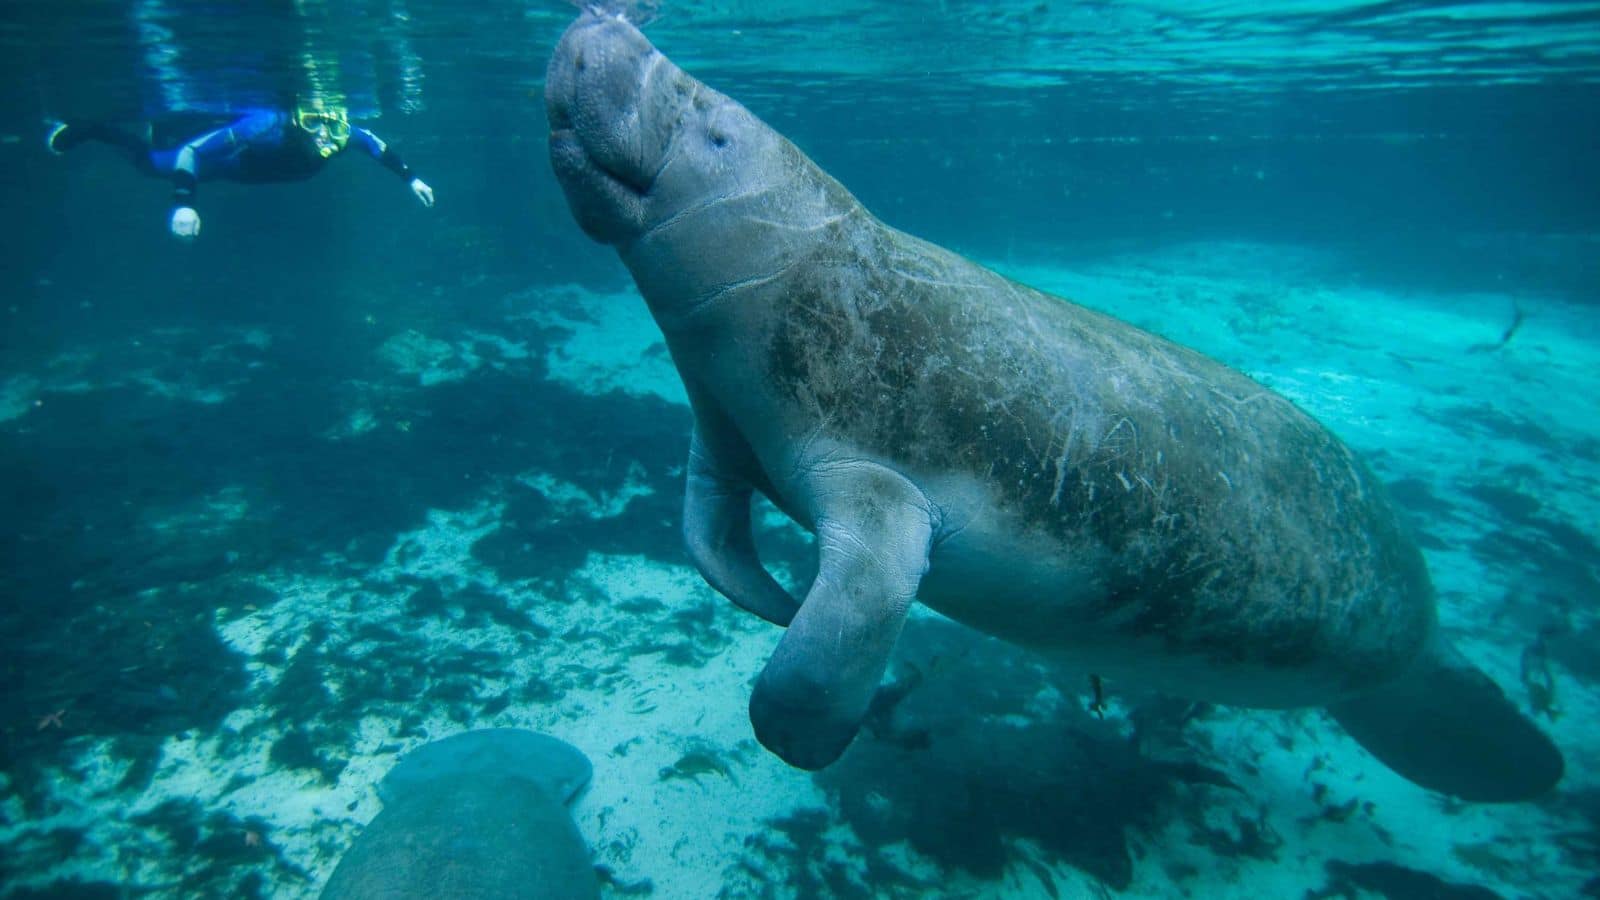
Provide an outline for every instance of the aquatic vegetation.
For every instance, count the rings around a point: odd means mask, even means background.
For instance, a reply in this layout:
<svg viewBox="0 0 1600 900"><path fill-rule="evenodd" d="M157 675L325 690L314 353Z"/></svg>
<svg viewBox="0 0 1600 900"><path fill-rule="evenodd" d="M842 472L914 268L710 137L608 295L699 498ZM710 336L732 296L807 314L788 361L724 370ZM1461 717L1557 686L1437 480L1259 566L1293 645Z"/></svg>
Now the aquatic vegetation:
<svg viewBox="0 0 1600 900"><path fill-rule="evenodd" d="M214 890L221 885L230 885L229 894L242 897L266 897L270 892L264 872L287 883L305 885L311 881L311 874L287 860L274 843L269 825L258 818L241 819L225 812L208 810L196 801L170 800L132 818L144 830L139 853L183 860L180 882L160 887L186 892Z"/></svg>
<svg viewBox="0 0 1600 900"><path fill-rule="evenodd" d="M341 742L325 733L319 733L315 739L303 729L293 729L285 733L272 744L269 759L275 765L282 768L315 771L324 783L333 784L347 765L347 760L332 757L319 748L332 742L336 746Z"/></svg>
<svg viewBox="0 0 1600 900"><path fill-rule="evenodd" d="M941 866L996 880L1010 866L1029 863L1018 848L1022 839L1034 843L1053 858L1087 872L1113 889L1127 888L1134 875L1128 838L1176 813L1207 803L1209 790L1237 790L1223 773L1190 760L1168 761L1144 755L1138 740L1070 703L1038 704L1056 689L1047 670L992 640L981 640L937 621L912 621L903 636L906 659L943 660L894 706L892 727L880 727L858 741L839 763L817 774L845 821L867 849L905 842ZM1221 832L1197 819L1196 838L1232 855L1274 855L1271 831L1252 819L1236 823L1235 831ZM1145 738L1153 745L1153 711L1140 714ZM1167 715L1187 716L1190 711L1166 706ZM976 690L986 695L981 701L968 695Z"/></svg>
<svg viewBox="0 0 1600 900"><path fill-rule="evenodd" d="M929 890L937 885L921 882L890 864L881 862L871 868L867 879L862 879L855 865L832 854L825 833L831 823L827 810L808 808L766 821L764 830L752 834L746 839L744 856L724 873L724 885L718 896L719 900L735 900L742 897L780 897L771 875L774 871L786 873L785 886L797 897L827 897L851 900L882 896L906 896L905 889Z"/></svg>
<svg viewBox="0 0 1600 900"><path fill-rule="evenodd" d="M1327 885L1305 895L1312 900L1334 897L1352 897L1367 892L1375 893L1390 900L1408 900L1421 897L1436 898L1440 900L1500 900L1501 895L1484 887L1449 882L1434 875L1389 862L1349 863L1331 859L1324 865L1330 878Z"/></svg>
<svg viewBox="0 0 1600 900"><path fill-rule="evenodd" d="M505 593L492 590L476 584L467 585L446 595L437 582L423 582L407 601L407 613L413 616L434 615L456 626L466 628L482 628L494 623L535 640L549 638L551 631L538 622L528 610L513 607Z"/></svg>

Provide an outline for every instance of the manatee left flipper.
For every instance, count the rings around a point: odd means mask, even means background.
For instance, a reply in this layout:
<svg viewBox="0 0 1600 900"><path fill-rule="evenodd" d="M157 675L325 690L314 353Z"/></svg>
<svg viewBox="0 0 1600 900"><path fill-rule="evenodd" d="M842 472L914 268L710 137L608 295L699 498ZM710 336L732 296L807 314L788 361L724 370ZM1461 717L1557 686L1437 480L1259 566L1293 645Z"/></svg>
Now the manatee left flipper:
<svg viewBox="0 0 1600 900"><path fill-rule="evenodd" d="M800 604L764 569L757 554L752 533L751 514L752 484L737 475L722 454L718 454L697 420L691 443L684 508L683 531L686 548L696 568L713 588L739 606L775 624L788 626Z"/></svg>
<svg viewBox="0 0 1600 900"><path fill-rule="evenodd" d="M928 563L934 517L923 493L901 476L875 464L856 461L816 479L822 499L816 528L820 568L807 596L757 682L750 703L750 717L759 742L793 766L817 770L836 760L856 734L877 688Z"/></svg>

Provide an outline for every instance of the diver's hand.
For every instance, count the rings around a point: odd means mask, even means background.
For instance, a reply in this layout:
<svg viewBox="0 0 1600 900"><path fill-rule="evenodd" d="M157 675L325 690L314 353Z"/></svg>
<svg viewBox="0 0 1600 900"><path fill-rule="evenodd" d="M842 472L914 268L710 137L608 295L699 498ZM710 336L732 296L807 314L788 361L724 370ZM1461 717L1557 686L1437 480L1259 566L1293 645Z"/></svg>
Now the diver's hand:
<svg viewBox="0 0 1600 900"><path fill-rule="evenodd" d="M174 236L186 241L190 241L199 236L201 222L197 212L193 208L185 206L179 206L173 212L170 223L170 230Z"/></svg>
<svg viewBox="0 0 1600 900"><path fill-rule="evenodd" d="M414 178L410 183L410 188L419 200L425 207L430 208L434 206L434 196L432 188L419 178Z"/></svg>

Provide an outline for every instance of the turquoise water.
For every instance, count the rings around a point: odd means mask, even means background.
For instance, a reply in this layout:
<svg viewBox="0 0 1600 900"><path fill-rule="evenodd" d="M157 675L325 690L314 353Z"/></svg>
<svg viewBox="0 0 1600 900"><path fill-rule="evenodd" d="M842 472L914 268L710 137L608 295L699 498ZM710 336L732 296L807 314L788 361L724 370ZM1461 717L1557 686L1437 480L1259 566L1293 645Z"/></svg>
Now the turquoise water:
<svg viewBox="0 0 1600 900"><path fill-rule="evenodd" d="M8 202L0 316L0 896L314 896L383 801L374 786L404 752L470 728L522 727L558 736L590 757L594 780L570 807L609 896L1447 896L1580 896L1600 893L1599 693L1600 516L1600 6L1589 4L1292 3L664 2L645 32L675 62L777 127L890 224L1218 358L1288 396L1365 456L1408 517L1433 571L1445 629L1563 748L1568 776L1549 798L1508 806L1465 806L1408 784L1368 756L1318 710L1247 712L1107 686L1105 717L1088 712L1089 686L928 613L912 618L888 677L904 698L834 766L815 775L786 767L753 740L745 703L780 632L727 604L690 568L678 534L690 416L671 360L625 269L575 227L547 160L543 67L574 10L565 3L12 3L0 12L0 175ZM437 191L428 210L391 174L352 153L305 183L201 186L202 237L186 245L167 234L169 185L140 175L104 146L47 154L46 120L223 112L288 96L339 98ZM779 580L804 586L814 565L808 535L763 508L757 538Z"/></svg>

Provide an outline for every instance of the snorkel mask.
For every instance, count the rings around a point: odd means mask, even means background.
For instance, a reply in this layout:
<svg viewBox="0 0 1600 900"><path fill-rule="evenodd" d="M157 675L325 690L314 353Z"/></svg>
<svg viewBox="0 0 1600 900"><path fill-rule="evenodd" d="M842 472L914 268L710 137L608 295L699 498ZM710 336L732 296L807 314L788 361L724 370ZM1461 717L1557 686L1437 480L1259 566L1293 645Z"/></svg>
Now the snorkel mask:
<svg viewBox="0 0 1600 900"><path fill-rule="evenodd" d="M317 150L321 157L327 158L344 148L350 136L351 128L345 112L341 110L297 109L295 113L295 124L310 135Z"/></svg>

